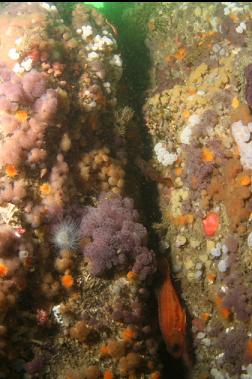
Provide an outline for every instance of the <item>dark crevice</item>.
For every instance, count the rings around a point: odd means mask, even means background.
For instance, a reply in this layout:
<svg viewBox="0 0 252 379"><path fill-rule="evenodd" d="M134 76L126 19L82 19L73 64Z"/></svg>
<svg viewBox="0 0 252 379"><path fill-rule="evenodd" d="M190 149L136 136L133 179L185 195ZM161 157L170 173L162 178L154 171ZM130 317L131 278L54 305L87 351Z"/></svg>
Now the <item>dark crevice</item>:
<svg viewBox="0 0 252 379"><path fill-rule="evenodd" d="M142 110L146 99L146 94L150 87L150 82L149 73L151 65L150 53L145 44L146 32L141 25L132 24L128 24L131 14L129 14L125 18L125 12L134 12L135 3L130 3L123 2L119 3L109 3L104 7L103 12L107 18L118 29L118 41L124 64L124 72L121 84L124 91L121 95L125 95L125 102L134 109L136 117L137 125L142 143L140 150L141 158L148 162L152 155L152 142L145 126L144 117ZM158 193L156 183L144 177L137 166L133 164L139 156L139 144L135 143L135 147L130 146L128 150L129 156L129 171L133 177L137 178L137 184L139 192L140 202L136 206L144 211L142 215L150 237L150 247L158 253L159 239L153 228L153 224L161 222L161 215L158 204ZM181 361L173 359L167 352L165 343L162 343L159 351L160 357L164 367L162 378L178 378L182 379L186 377L186 369Z"/></svg>

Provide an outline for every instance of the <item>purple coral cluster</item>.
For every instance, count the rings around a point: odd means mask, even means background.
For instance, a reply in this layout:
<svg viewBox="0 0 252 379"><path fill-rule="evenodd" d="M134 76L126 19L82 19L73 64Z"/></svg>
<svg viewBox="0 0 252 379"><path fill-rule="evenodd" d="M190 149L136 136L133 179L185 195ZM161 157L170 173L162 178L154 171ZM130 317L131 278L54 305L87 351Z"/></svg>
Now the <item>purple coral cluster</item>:
<svg viewBox="0 0 252 379"><path fill-rule="evenodd" d="M231 269L228 275L224 279L224 283L228 289L223 297L223 305L228 308L235 312L237 319L245 322L249 320L252 314L252 292L251 287L252 281L252 277L251 273L246 273L246 281L244 281L244 277L241 269L239 260L235 252L231 252L229 258L229 265ZM233 244L235 244L235 240L233 238ZM230 237L228 241L231 241Z"/></svg>
<svg viewBox="0 0 252 379"><path fill-rule="evenodd" d="M91 273L98 276L114 268L121 270L130 270L136 273L140 280L144 280L155 272L155 262L154 253L147 248L147 229L139 222L139 213L134 209L132 199L107 194L100 197L97 207L88 207L81 222L81 234L82 240L88 241L84 244L83 250L85 257L89 263Z"/></svg>
<svg viewBox="0 0 252 379"><path fill-rule="evenodd" d="M232 374L236 374L240 372L240 368L244 362L245 349L245 345L248 338L245 329L241 327L239 327L226 331L222 331L219 335L217 344L224 352L223 362L225 362L233 367L229 369L232 371Z"/></svg>
<svg viewBox="0 0 252 379"><path fill-rule="evenodd" d="M0 78L3 82L0 85L0 110L5 111L0 114L0 130L2 137L0 147L0 165L12 164L17 167L27 160L30 163L37 163L45 158L44 142L45 132L56 112L58 103L57 92L52 89L47 89L47 81L45 75L39 72L34 69L20 77L3 66L0 66ZM23 118L18 115L21 110L25 114Z"/></svg>

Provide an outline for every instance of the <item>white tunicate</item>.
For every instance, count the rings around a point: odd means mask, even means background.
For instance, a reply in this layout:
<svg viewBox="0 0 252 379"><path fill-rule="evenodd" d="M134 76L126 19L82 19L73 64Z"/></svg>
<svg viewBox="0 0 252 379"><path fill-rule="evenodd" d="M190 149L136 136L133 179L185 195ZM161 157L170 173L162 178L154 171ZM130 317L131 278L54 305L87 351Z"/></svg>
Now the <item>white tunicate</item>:
<svg viewBox="0 0 252 379"><path fill-rule="evenodd" d="M50 5L50 4L45 2L41 2L40 5L42 8L50 12L54 12L58 10L57 9L55 5Z"/></svg>
<svg viewBox="0 0 252 379"><path fill-rule="evenodd" d="M95 52L90 52L89 54L88 52L87 59L89 61L95 60L99 58L99 54Z"/></svg>
<svg viewBox="0 0 252 379"><path fill-rule="evenodd" d="M229 264L228 266L228 259L226 258L221 260L220 260L218 264L218 270L221 272L226 272L228 268Z"/></svg>
<svg viewBox="0 0 252 379"><path fill-rule="evenodd" d="M97 104L96 101L92 101L88 104L91 108L95 108Z"/></svg>
<svg viewBox="0 0 252 379"><path fill-rule="evenodd" d="M229 252L228 248L226 244L223 244L221 248L222 251L224 255L227 255L228 251Z"/></svg>
<svg viewBox="0 0 252 379"><path fill-rule="evenodd" d="M181 131L180 139L181 143L189 145L190 143L190 139L192 134L192 130L190 125L186 125L182 132Z"/></svg>
<svg viewBox="0 0 252 379"><path fill-rule="evenodd" d="M23 39L23 37L20 37L16 39L15 42L16 45L20 45Z"/></svg>
<svg viewBox="0 0 252 379"><path fill-rule="evenodd" d="M201 90L199 90L196 92L198 93L196 94L201 96L205 95L205 91Z"/></svg>
<svg viewBox="0 0 252 379"><path fill-rule="evenodd" d="M211 342L210 338L203 338L202 340L202 344L206 346L207 347L211 346Z"/></svg>
<svg viewBox="0 0 252 379"><path fill-rule="evenodd" d="M242 23L241 21L240 26L243 30L246 30L246 24L243 22Z"/></svg>
<svg viewBox="0 0 252 379"><path fill-rule="evenodd" d="M187 241L185 236L179 234L176 239L175 245L179 248L179 247L184 246Z"/></svg>
<svg viewBox="0 0 252 379"><path fill-rule="evenodd" d="M108 82L104 82L103 85L107 93L110 94L111 92L111 84Z"/></svg>
<svg viewBox="0 0 252 379"><path fill-rule="evenodd" d="M127 286L128 286L128 283L126 279L125 278L121 278L121 279L116 280L114 284L112 286L111 284L110 290L113 295L115 295L119 296L122 290Z"/></svg>
<svg viewBox="0 0 252 379"><path fill-rule="evenodd" d="M252 232L250 232L247 238L247 241L248 247L252 248Z"/></svg>
<svg viewBox="0 0 252 379"><path fill-rule="evenodd" d="M42 8L47 10L48 12L50 9L50 4L49 4L45 2L41 2L40 5Z"/></svg>
<svg viewBox="0 0 252 379"><path fill-rule="evenodd" d="M251 377L249 374L246 374L242 373L240 377L240 379L252 379L252 375Z"/></svg>
<svg viewBox="0 0 252 379"><path fill-rule="evenodd" d="M29 71L31 70L33 61L32 58L25 58L24 61L21 62L21 66L23 67L25 71Z"/></svg>
<svg viewBox="0 0 252 379"><path fill-rule="evenodd" d="M82 39L85 40L90 36L93 34L92 26L90 25L86 25L82 26Z"/></svg>
<svg viewBox="0 0 252 379"><path fill-rule="evenodd" d="M242 21L239 25L239 26L236 27L236 32L240 34L242 34L245 29L246 31L246 24L243 22Z"/></svg>
<svg viewBox="0 0 252 379"><path fill-rule="evenodd" d="M248 125L243 125L242 121L240 121L233 123L231 127L232 133L232 134L239 148L240 156L240 160L242 165L244 169L252 169L252 146L251 135L251 131Z"/></svg>
<svg viewBox="0 0 252 379"><path fill-rule="evenodd" d="M109 46L113 45L113 40L105 35L105 36L102 37L102 41L105 45Z"/></svg>
<svg viewBox="0 0 252 379"><path fill-rule="evenodd" d="M63 325L64 323L62 315L60 311L61 305L59 304L60 305L55 305L52 309L52 313L55 319L58 324L62 324Z"/></svg>
<svg viewBox="0 0 252 379"><path fill-rule="evenodd" d="M200 280L202 278L203 272L200 270L199 270L195 272L194 277L196 280Z"/></svg>
<svg viewBox="0 0 252 379"><path fill-rule="evenodd" d="M214 379L225 379L221 372L218 370L216 369L218 368L212 368L210 372Z"/></svg>
<svg viewBox="0 0 252 379"><path fill-rule="evenodd" d="M248 374L250 374L252 377L252 364L249 364L246 369Z"/></svg>
<svg viewBox="0 0 252 379"><path fill-rule="evenodd" d="M245 372L241 374L240 379L251 379L252 377L252 364L247 365L249 366L242 366L242 371L246 371Z"/></svg>
<svg viewBox="0 0 252 379"><path fill-rule="evenodd" d="M200 262L198 262L195 267L197 270L201 270L203 268L203 264Z"/></svg>
<svg viewBox="0 0 252 379"><path fill-rule="evenodd" d="M110 61L111 64L119 67L122 67L122 60L119 54L115 54L111 60Z"/></svg>
<svg viewBox="0 0 252 379"><path fill-rule="evenodd" d="M20 56L20 55L15 48L11 48L8 53L9 58L13 60L18 60Z"/></svg>
<svg viewBox="0 0 252 379"><path fill-rule="evenodd" d="M219 44L214 44L212 48L213 52L217 53L221 48Z"/></svg>
<svg viewBox="0 0 252 379"><path fill-rule="evenodd" d="M237 33L242 34L243 32L243 28L239 25L239 26L235 28L237 29L235 29Z"/></svg>
<svg viewBox="0 0 252 379"><path fill-rule="evenodd" d="M197 333L197 337L196 335L197 339L202 339L207 335L203 332L201 332Z"/></svg>
<svg viewBox="0 0 252 379"><path fill-rule="evenodd" d="M230 379L230 377L227 373L219 371L217 368L212 368L210 372L213 378L216 379Z"/></svg>
<svg viewBox="0 0 252 379"><path fill-rule="evenodd" d="M163 144L160 142L154 146L154 150L156 154L157 158L157 159L162 165L166 166L171 165L176 161L178 156L174 153L169 153L171 152L167 151Z"/></svg>
<svg viewBox="0 0 252 379"><path fill-rule="evenodd" d="M112 37L110 38L105 35L102 36L98 34L99 35L96 35L92 43L90 43L85 47L88 52L89 50L96 51L103 51L106 47L115 45L115 41Z"/></svg>
<svg viewBox="0 0 252 379"><path fill-rule="evenodd" d="M27 258L29 257L29 252L26 250L20 250L19 253L19 258L22 262L23 261Z"/></svg>
<svg viewBox="0 0 252 379"><path fill-rule="evenodd" d="M182 267L182 263L178 262L174 263L172 265L172 271L175 273L179 273L181 271Z"/></svg>
<svg viewBox="0 0 252 379"><path fill-rule="evenodd" d="M210 250L210 254L214 257L217 258L221 256L221 250L220 248L216 246L216 247Z"/></svg>
<svg viewBox="0 0 252 379"><path fill-rule="evenodd" d="M22 73L26 70L18 63L16 63L13 68L12 71L16 73Z"/></svg>
<svg viewBox="0 0 252 379"><path fill-rule="evenodd" d="M192 130L195 126L199 124L200 120L200 116L196 114L194 114L189 117L189 118L186 125L182 131L180 135L180 139L181 143L189 145L192 134Z"/></svg>
<svg viewBox="0 0 252 379"><path fill-rule="evenodd" d="M224 353L222 353L218 354L216 357L215 355L215 359L219 364L223 364L224 357ZM210 328L209 331L211 330Z"/></svg>
<svg viewBox="0 0 252 379"><path fill-rule="evenodd" d="M223 293L227 293L228 289L228 287L224 285L222 285L221 288L220 288Z"/></svg>

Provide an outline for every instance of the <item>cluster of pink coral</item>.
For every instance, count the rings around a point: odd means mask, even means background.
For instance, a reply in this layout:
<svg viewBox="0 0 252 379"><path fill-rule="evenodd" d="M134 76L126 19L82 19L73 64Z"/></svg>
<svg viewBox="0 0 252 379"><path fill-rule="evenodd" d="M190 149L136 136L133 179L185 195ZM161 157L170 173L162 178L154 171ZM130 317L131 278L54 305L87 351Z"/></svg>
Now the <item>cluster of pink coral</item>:
<svg viewBox="0 0 252 379"><path fill-rule="evenodd" d="M45 148L45 134L48 127L52 121L57 109L57 92L52 89L47 90L47 84L45 76L41 73L35 70L29 72L20 77L2 67L0 74L1 79L5 81L0 86L0 94L1 98L0 107L2 111L0 122L1 122L1 132L2 136L0 150L0 163L2 167L7 164L13 164L18 168L26 162L30 163L37 162L39 158L45 158L45 151L40 149Z"/></svg>

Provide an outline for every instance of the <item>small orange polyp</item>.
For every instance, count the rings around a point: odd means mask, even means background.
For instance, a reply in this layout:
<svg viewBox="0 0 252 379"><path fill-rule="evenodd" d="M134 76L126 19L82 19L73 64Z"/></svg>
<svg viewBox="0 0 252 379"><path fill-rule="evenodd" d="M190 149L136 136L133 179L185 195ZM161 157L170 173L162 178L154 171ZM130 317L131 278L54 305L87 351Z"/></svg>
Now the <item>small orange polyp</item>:
<svg viewBox="0 0 252 379"><path fill-rule="evenodd" d="M28 114L27 111L23 110L17 110L15 114L16 119L21 122L25 122L28 118Z"/></svg>
<svg viewBox="0 0 252 379"><path fill-rule="evenodd" d="M100 354L103 356L108 355L108 347L106 345L102 345L100 348Z"/></svg>
<svg viewBox="0 0 252 379"><path fill-rule="evenodd" d="M220 295L217 295L215 299L215 304L216 306L220 306L222 303L222 299Z"/></svg>
<svg viewBox="0 0 252 379"><path fill-rule="evenodd" d="M203 148L202 151L202 158L204 162L209 162L213 161L214 157L214 152L213 152L210 150L206 148Z"/></svg>
<svg viewBox="0 0 252 379"><path fill-rule="evenodd" d="M106 370L104 373L103 379L113 379L113 377L114 377L112 372L110 370Z"/></svg>
<svg viewBox="0 0 252 379"><path fill-rule="evenodd" d="M196 88L191 88L193 87L187 89L189 90L187 91L190 96L196 94L197 91Z"/></svg>
<svg viewBox="0 0 252 379"><path fill-rule="evenodd" d="M183 48L181 48L176 52L175 57L177 60L183 60L186 56L187 52L186 49L182 47Z"/></svg>
<svg viewBox="0 0 252 379"><path fill-rule="evenodd" d="M221 316L225 319L229 319L229 318L231 314L231 312L229 308L225 307L220 307L219 311L220 311Z"/></svg>
<svg viewBox="0 0 252 379"><path fill-rule="evenodd" d="M234 97L232 101L232 108L235 109L239 107L240 103L237 97Z"/></svg>
<svg viewBox="0 0 252 379"><path fill-rule="evenodd" d="M182 174L183 170L181 167L177 167L175 170L175 172L176 176L180 176Z"/></svg>
<svg viewBox="0 0 252 379"><path fill-rule="evenodd" d="M63 276L62 275L61 281L62 285L66 288L70 288L72 287L74 283L74 280L72 276L73 275L67 274Z"/></svg>
<svg viewBox="0 0 252 379"><path fill-rule="evenodd" d="M246 175L245 175L241 177L239 181L242 186L247 186L251 184L251 180L250 176Z"/></svg>
<svg viewBox="0 0 252 379"><path fill-rule="evenodd" d="M131 340L135 337L135 333L133 329L129 328L127 328L123 330L121 334L123 339L126 340Z"/></svg>
<svg viewBox="0 0 252 379"><path fill-rule="evenodd" d="M135 272L131 271L130 270L127 274L127 278L128 280L132 280L136 279L137 275Z"/></svg>
<svg viewBox="0 0 252 379"><path fill-rule="evenodd" d="M207 312L202 312L200 316L201 319L205 321L208 321L210 317L210 314Z"/></svg>
<svg viewBox="0 0 252 379"><path fill-rule="evenodd" d="M247 342L246 348L246 352L249 357L251 358L252 356L252 338L249 338Z"/></svg>
<svg viewBox="0 0 252 379"><path fill-rule="evenodd" d="M151 373L150 378L151 379L161 379L161 375L159 371L154 371L156 372Z"/></svg>
<svg viewBox="0 0 252 379"><path fill-rule="evenodd" d="M185 119L189 118L190 114L191 113L187 110L184 110L183 113L183 115Z"/></svg>
<svg viewBox="0 0 252 379"><path fill-rule="evenodd" d="M40 187L40 189L41 195L46 196L50 194L51 192L51 187L49 183L43 183Z"/></svg>
<svg viewBox="0 0 252 379"><path fill-rule="evenodd" d="M8 177L13 177L17 175L17 170L15 166L10 164L7 164L5 168L5 171L6 175L10 176Z"/></svg>
<svg viewBox="0 0 252 379"><path fill-rule="evenodd" d="M211 273L207 274L207 280L211 283L213 283L216 279L216 274L214 273Z"/></svg>
<svg viewBox="0 0 252 379"><path fill-rule="evenodd" d="M8 271L8 267L3 263L0 263L0 276L1 278L6 276L7 275L9 270Z"/></svg>

